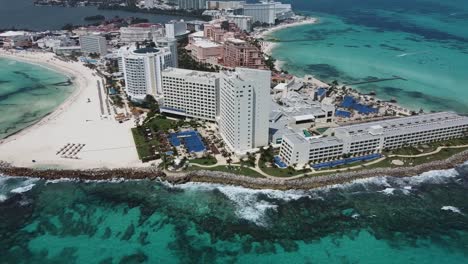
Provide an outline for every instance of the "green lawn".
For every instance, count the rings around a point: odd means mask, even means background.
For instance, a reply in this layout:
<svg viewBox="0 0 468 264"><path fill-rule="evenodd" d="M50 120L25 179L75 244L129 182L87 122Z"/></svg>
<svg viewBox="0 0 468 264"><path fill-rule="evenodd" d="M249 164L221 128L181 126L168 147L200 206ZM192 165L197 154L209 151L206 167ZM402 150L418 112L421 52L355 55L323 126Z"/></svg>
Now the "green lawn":
<svg viewBox="0 0 468 264"><path fill-rule="evenodd" d="M264 162L263 164L260 164L260 169L265 173L272 176L279 177L289 177L297 175L302 174L305 172L304 170L298 171L287 168L283 169L281 169L275 166L273 167L267 167Z"/></svg>
<svg viewBox="0 0 468 264"><path fill-rule="evenodd" d="M202 165L213 165L217 163L216 157L210 156L205 158L201 158L193 159L189 160L190 163L194 163Z"/></svg>
<svg viewBox="0 0 468 264"><path fill-rule="evenodd" d="M397 149L392 151L392 154L399 155L417 155L422 153L414 146L410 146L412 147L408 147ZM435 149L431 148L432 151Z"/></svg>
<svg viewBox="0 0 468 264"><path fill-rule="evenodd" d="M172 120L164 118L160 116L157 116L155 117L144 124L144 128L145 127L151 128L154 132L161 131L166 132L174 126L177 122L177 121Z"/></svg>
<svg viewBox="0 0 468 264"><path fill-rule="evenodd" d="M173 125L177 121L166 119L160 116L156 116L147 122L143 124L140 130L137 128L132 128L132 133L136 147L139 158L142 160L153 155L151 152L150 147L152 145L157 146L161 143L155 138L147 142L146 143L144 131L148 128L152 130L155 134L160 131L167 132Z"/></svg>
<svg viewBox="0 0 468 264"><path fill-rule="evenodd" d="M462 152L468 149L468 148L460 148L456 149L443 149L439 152L435 154L429 156L416 158L403 158L401 159L397 157L393 158L395 159L399 159L405 162L405 164L413 163L413 167L415 165L419 165L425 163L433 161L446 159L454 155L455 154Z"/></svg>
<svg viewBox="0 0 468 264"><path fill-rule="evenodd" d="M144 136L139 132L137 128L133 128L131 129L134 140L139 158L141 160L145 157L149 156L150 155L150 151L148 145L148 144L145 140Z"/></svg>

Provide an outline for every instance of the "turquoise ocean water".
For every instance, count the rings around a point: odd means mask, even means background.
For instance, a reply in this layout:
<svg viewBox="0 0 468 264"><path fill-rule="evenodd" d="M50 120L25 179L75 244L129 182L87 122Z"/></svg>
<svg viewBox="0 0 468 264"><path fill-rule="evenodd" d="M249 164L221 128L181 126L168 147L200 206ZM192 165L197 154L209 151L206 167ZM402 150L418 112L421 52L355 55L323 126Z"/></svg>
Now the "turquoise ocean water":
<svg viewBox="0 0 468 264"><path fill-rule="evenodd" d="M454 170L431 172L411 178L400 179L388 177L381 177L329 188L307 191L258 191L238 187L203 184L189 184L173 187L162 183L145 181L113 182L85 182L53 181L0 177L0 263L370 263L468 263L468 165Z"/></svg>
<svg viewBox="0 0 468 264"><path fill-rule="evenodd" d="M273 33L271 37L280 41L277 48L273 50L273 56L284 62L284 69L297 75L311 74L328 81L337 80L341 83L352 83L364 81L370 78L390 78L396 75L405 79L352 86L366 93L374 90L379 97L386 100L395 98L404 106L417 110L421 108L428 110L451 110L468 114L468 1L459 1L455 0L443 1L422 0L408 1L397 0L393 1L374 0L364 1L342 0L296 0L292 2L296 8L320 19L320 24L290 28Z"/></svg>
<svg viewBox="0 0 468 264"><path fill-rule="evenodd" d="M68 77L55 71L36 65L0 58L0 139L4 138L32 124L52 111L66 99L73 91L73 85L56 85L69 79Z"/></svg>

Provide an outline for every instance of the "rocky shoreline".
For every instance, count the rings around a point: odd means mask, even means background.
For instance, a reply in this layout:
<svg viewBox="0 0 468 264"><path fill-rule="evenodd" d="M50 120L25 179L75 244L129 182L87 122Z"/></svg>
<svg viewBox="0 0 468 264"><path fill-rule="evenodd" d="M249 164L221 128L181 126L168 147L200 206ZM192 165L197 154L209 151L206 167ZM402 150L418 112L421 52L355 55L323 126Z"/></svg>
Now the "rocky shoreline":
<svg viewBox="0 0 468 264"><path fill-rule="evenodd" d="M445 170L454 168L463 164L468 160L468 150L457 154L445 160L435 161L411 167L366 169L358 171L343 172L322 176L313 176L290 180L278 178L279 179L257 178L222 172L201 170L195 172L175 174L168 175L161 171L154 168L136 169L107 169L85 170L69 170L47 169L41 170L37 169L14 167L7 163L0 162L0 175L5 175L9 176L38 178L50 180L64 179L83 180L113 180L118 179L135 180L142 179L157 180L159 179L174 184L181 184L189 182L206 183L211 183L240 186L253 189L300 190L305 190L334 185L347 183L359 179L370 178L378 176L407 177L419 175L425 172L436 170Z"/></svg>

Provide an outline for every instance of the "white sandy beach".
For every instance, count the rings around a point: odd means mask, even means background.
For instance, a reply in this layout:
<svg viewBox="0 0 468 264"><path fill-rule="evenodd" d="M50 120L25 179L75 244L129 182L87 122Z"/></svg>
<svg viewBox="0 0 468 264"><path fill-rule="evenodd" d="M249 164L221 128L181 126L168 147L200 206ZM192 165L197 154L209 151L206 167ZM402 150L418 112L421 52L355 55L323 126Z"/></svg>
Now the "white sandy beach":
<svg viewBox="0 0 468 264"><path fill-rule="evenodd" d="M258 39L264 39L270 34L276 31L281 30L287 28L305 25L310 24L316 24L319 20L316 18L305 18L305 19L293 23L283 24L278 25L270 28L253 36ZM276 47L277 43L269 41L263 41L261 44L261 49L264 54L271 56L272 54L272 50ZM310 79L307 81L318 87L328 87L329 85L316 78L312 76L309 76ZM280 72L282 71L282 67L285 62L278 60L276 60L274 65L276 70Z"/></svg>
<svg viewBox="0 0 468 264"><path fill-rule="evenodd" d="M293 27L311 24L314 24L318 22L318 18L306 18L306 19L296 22L292 23L282 24L275 26L263 31L256 35L254 35L255 38L260 39L265 39L267 36L276 31L288 28ZM271 55L272 50L273 50L277 43L266 41L265 40L262 44L262 52L268 55Z"/></svg>
<svg viewBox="0 0 468 264"><path fill-rule="evenodd" d="M78 169L132 167L143 166L138 159L130 128L134 125L132 121L120 124L112 117L102 118L97 85L97 81L101 81L99 77L95 76L92 71L78 62L65 62L54 57L52 53L18 51L12 52L0 50L0 56L7 58L37 64L61 72L73 78L73 82L76 88L73 94L52 113L38 122L14 135L0 141L0 160L11 163L16 166L35 167L50 167ZM67 144L86 144L76 155L79 159L64 158L56 153ZM101 92L105 100L105 94L101 86Z"/></svg>

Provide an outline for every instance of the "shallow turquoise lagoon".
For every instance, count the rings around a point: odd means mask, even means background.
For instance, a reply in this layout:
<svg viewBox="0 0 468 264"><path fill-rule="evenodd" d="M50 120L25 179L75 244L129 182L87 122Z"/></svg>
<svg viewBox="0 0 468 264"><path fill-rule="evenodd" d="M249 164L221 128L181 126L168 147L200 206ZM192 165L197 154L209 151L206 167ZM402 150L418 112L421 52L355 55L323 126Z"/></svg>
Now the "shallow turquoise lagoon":
<svg viewBox="0 0 468 264"><path fill-rule="evenodd" d="M73 92L74 86L69 84L64 84L69 78L64 74L36 65L0 58L0 139L4 138L12 134L21 130L39 120L51 112L65 100Z"/></svg>
<svg viewBox="0 0 468 264"><path fill-rule="evenodd" d="M353 86L365 93L376 91L379 98L387 100L395 98L404 106L416 110L422 108L426 110L451 110L468 114L468 1L446 1L438 3L431 1L382 1L378 0L368 1L347 1L341 0L323 1L291 1L304 10L313 11L307 13L320 19L318 24L290 28L273 33L271 37L278 41L278 46L273 51L273 56L284 62L283 69L299 75L310 74L328 81L337 80L342 84ZM375 78L392 78L396 76L405 79L357 85L349 85Z"/></svg>

